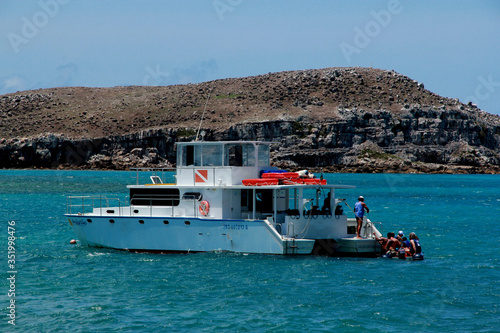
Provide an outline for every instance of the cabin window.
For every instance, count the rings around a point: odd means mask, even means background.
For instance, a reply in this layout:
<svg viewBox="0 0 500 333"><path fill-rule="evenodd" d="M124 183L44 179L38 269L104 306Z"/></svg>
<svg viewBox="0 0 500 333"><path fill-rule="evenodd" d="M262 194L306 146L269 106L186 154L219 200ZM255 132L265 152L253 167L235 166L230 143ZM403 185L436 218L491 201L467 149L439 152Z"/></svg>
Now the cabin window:
<svg viewBox="0 0 500 333"><path fill-rule="evenodd" d="M242 166L243 164L242 146L240 145L227 145L226 148L226 161L225 165L232 166Z"/></svg>
<svg viewBox="0 0 500 333"><path fill-rule="evenodd" d="M226 146L226 154L225 165L232 166L255 166L255 148L253 144L230 144Z"/></svg>
<svg viewBox="0 0 500 333"><path fill-rule="evenodd" d="M256 196L255 200L256 204L256 211L258 212L265 213L269 213L273 212L273 190L256 190L255 194Z"/></svg>
<svg viewBox="0 0 500 333"><path fill-rule="evenodd" d="M180 165L185 166L201 166L201 150L200 146L196 145L185 145L187 146L182 146L181 154L181 158Z"/></svg>
<svg viewBox="0 0 500 333"><path fill-rule="evenodd" d="M256 163L255 158L255 148L253 144L245 144L247 145L243 145L243 158L244 166L255 166Z"/></svg>
<svg viewBox="0 0 500 333"><path fill-rule="evenodd" d="M205 166L222 166L222 145L212 145L208 144L210 145L204 145L202 146L203 154L203 158L202 165Z"/></svg>
<svg viewBox="0 0 500 333"><path fill-rule="evenodd" d="M139 188L130 188L130 201L131 205L158 206L178 206L180 198L180 193L178 189L161 189Z"/></svg>
<svg viewBox="0 0 500 333"><path fill-rule="evenodd" d="M270 150L268 145L259 145L258 148L258 158L259 166L268 166L270 165L269 160L270 162Z"/></svg>
<svg viewBox="0 0 500 333"><path fill-rule="evenodd" d="M193 165L194 163L194 147L192 146L185 146L183 150L183 157L184 165Z"/></svg>
<svg viewBox="0 0 500 333"><path fill-rule="evenodd" d="M182 199L185 200L194 200L201 201L203 197L201 193L197 192L187 192L183 194Z"/></svg>
<svg viewBox="0 0 500 333"><path fill-rule="evenodd" d="M273 212L273 191L268 189L264 190L255 190L255 196L256 212L263 213L268 213ZM242 208L247 208L245 209L249 211L253 210L253 200L252 196L253 194L253 190L241 190L241 204Z"/></svg>

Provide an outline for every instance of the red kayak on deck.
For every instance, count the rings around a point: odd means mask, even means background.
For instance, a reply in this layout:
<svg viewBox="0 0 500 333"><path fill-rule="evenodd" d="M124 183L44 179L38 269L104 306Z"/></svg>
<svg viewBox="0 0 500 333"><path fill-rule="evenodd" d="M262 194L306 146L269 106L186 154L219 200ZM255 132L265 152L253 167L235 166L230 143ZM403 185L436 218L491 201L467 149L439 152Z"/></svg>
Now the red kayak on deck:
<svg viewBox="0 0 500 333"><path fill-rule="evenodd" d="M287 179L298 178L299 178L299 174L295 172L285 172L277 173L269 172L267 173L263 173L261 177L264 178Z"/></svg>
<svg viewBox="0 0 500 333"><path fill-rule="evenodd" d="M294 179L289 179L283 180L283 184L286 185L304 184L309 185L326 185L327 183L328 182L324 179L322 180L318 179L298 178L292 178Z"/></svg>
<svg viewBox="0 0 500 333"><path fill-rule="evenodd" d="M278 185L279 183L279 179L273 178L260 178L256 179L246 179L242 180L242 184L246 186L265 186Z"/></svg>

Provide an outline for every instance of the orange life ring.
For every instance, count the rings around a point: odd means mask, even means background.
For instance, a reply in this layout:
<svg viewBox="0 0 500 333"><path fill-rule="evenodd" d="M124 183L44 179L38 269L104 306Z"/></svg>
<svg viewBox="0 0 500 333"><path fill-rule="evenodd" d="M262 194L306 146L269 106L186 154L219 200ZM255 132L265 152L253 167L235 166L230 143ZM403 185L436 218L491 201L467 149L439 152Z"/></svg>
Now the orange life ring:
<svg viewBox="0 0 500 333"><path fill-rule="evenodd" d="M204 200L199 205L199 211L203 216L207 216L209 212L210 208L208 201Z"/></svg>

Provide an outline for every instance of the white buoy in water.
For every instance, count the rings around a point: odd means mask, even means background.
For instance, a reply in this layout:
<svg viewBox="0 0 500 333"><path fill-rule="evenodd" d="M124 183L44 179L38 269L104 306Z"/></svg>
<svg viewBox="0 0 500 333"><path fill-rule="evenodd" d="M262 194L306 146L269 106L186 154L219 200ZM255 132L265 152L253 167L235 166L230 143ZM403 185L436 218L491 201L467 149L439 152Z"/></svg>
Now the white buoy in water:
<svg viewBox="0 0 500 333"><path fill-rule="evenodd" d="M70 242L70 244L75 244L78 242L74 239L73 238Z"/></svg>

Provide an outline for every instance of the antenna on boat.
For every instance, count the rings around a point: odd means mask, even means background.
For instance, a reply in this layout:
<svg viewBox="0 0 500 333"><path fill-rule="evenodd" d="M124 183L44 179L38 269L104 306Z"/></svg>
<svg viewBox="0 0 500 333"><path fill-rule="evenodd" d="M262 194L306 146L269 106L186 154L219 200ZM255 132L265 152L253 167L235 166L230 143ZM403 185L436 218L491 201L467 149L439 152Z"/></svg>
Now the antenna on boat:
<svg viewBox="0 0 500 333"><path fill-rule="evenodd" d="M201 126L204 119L205 111L206 113L206 108L208 104L209 98L210 100L210 95L213 90L214 87L212 86L213 87L209 90L205 105L203 111L202 116L200 120L200 122L196 135L195 141L198 141L198 139L200 132ZM202 141L204 136L202 133Z"/></svg>

